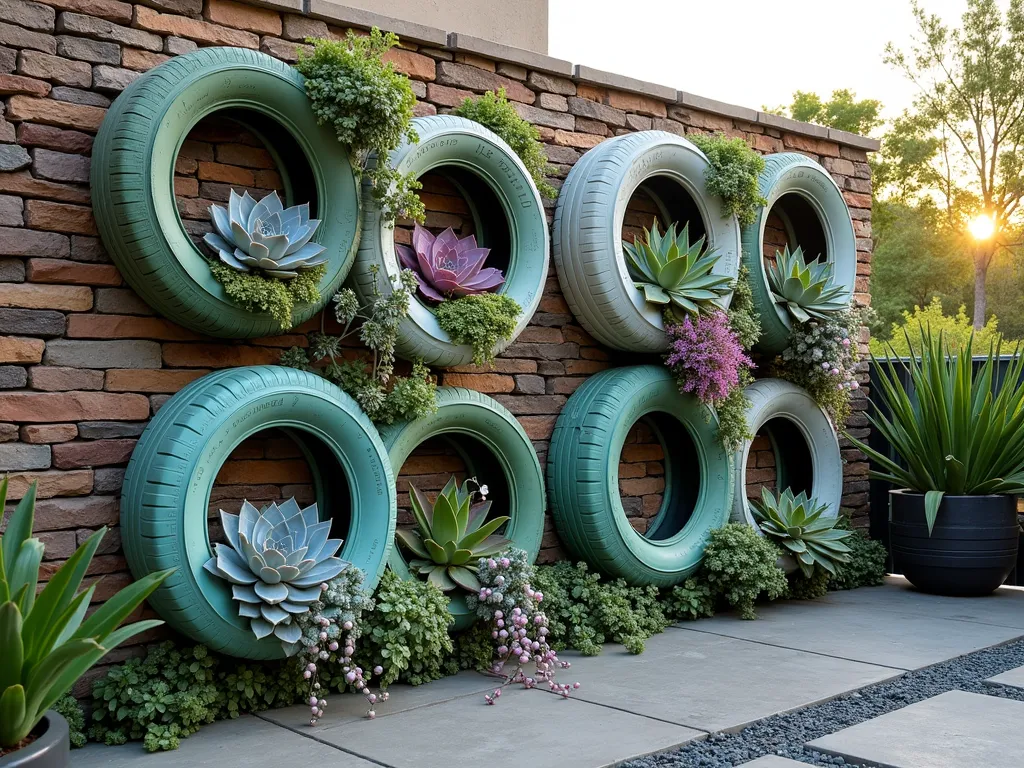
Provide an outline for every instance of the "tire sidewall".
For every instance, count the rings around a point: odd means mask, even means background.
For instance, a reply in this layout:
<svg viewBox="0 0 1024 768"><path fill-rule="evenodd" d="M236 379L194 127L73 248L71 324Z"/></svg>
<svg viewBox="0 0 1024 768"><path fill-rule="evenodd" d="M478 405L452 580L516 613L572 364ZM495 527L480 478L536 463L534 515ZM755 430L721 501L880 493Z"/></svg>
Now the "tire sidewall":
<svg viewBox="0 0 1024 768"><path fill-rule="evenodd" d="M697 206L707 230L707 247L720 255L712 273L735 279L738 274L741 248L739 227L734 217L724 215L721 199L707 191L705 174L710 164L703 152L684 138L663 131L646 131L606 140L589 152L571 170L563 191L571 200L559 198L559 223L565 214L562 205L570 205L570 215L578 223L565 222L570 230L556 240L555 257L563 290L573 296L575 304L591 303L597 286L592 284L599 272L588 266L603 262L613 266L618 279L602 282L598 314L606 319L595 329L595 318L580 318L589 331L603 343L614 348L643 352L662 352L668 346L663 317L663 308L646 301L630 275L623 250L621 233L628 204L640 185L656 176L668 177L685 189ZM608 152L622 154L618 172L609 181L615 192L613 201L603 203L608 215L594 218L584 213L589 200L595 200L592 178L593 169ZM584 217L597 232L584 246L578 224ZM622 338L615 326L630 328L629 338ZM725 310L731 301L731 293L718 303Z"/></svg>
<svg viewBox="0 0 1024 768"><path fill-rule="evenodd" d="M843 486L843 463L837 436L831 421L826 413L805 390L792 383L777 379L763 379L754 382L744 390L751 403L746 413L747 423L751 433L755 434L769 421L776 418L784 419L796 427L806 443L812 462L812 486L810 496L827 507L822 517L836 518L840 514ZM736 474L732 521L750 525L761 532L746 494L746 468L752 441L744 441L734 454Z"/></svg>
<svg viewBox="0 0 1024 768"><path fill-rule="evenodd" d="M437 411L430 416L389 426L382 430L381 437L396 475L416 448L431 438L446 437L456 439L460 436L471 437L487 448L500 465L509 494L509 520L503 535L512 540L513 546L526 551L529 563L535 561L539 553L544 530L546 502L543 472L532 444L517 420L499 403L483 394L456 387L442 387L437 390ZM457 629L465 628L473 619L463 594L457 592L450 594L450 609L457 621ZM400 547L396 544L391 551L388 565L397 575L406 580L415 578ZM479 477L480 482L487 484L489 478Z"/></svg>
<svg viewBox="0 0 1024 768"><path fill-rule="evenodd" d="M307 376L319 380L314 374L290 373L292 381L247 388L237 384L239 369L230 369L192 382L161 409L143 434L128 466L121 504L121 523L127 540L126 555L136 579L161 567L179 568L148 600L174 627L213 648L246 658L276 658L284 655L280 642L268 637L258 641L238 612L229 583L202 568L212 555L207 529L206 511L215 478L232 451L248 437L270 428L286 428L323 442L344 471L351 500L350 526L338 556L365 572L364 587L373 589L382 574L392 547L396 510L393 474L382 442L352 399L326 382L303 383ZM175 621L178 608L172 591L186 589L197 598L191 608L202 615L203 628ZM175 462L172 470L154 459L179 448L183 432L192 436L182 461ZM164 508L172 507L171 516L147 521L145 506L156 497ZM315 485L332 481L314 466ZM158 545L148 540L163 539ZM262 369L248 369L258 375Z"/></svg>
<svg viewBox="0 0 1024 768"><path fill-rule="evenodd" d="M258 52L224 53L233 49L208 49L185 55L201 60L220 54L226 58L213 64L200 65L169 88L155 88L145 82L162 68L145 73L121 95L102 127L96 144L116 152L124 115L140 108L151 115L140 173L152 232L142 244L169 274L163 278L184 282L192 289L187 315L158 299L155 307L171 319L205 333L231 337L271 335L282 330L270 314L248 312L233 302L210 272L209 259L214 257L196 246L186 233L177 210L173 188L174 166L179 150L192 128L205 117L225 109L248 109L276 122L294 139L310 168L317 187L317 216L322 222L312 240L326 247L329 258L325 275L318 284L322 300L316 304L296 306L293 318L295 326L311 317L327 303L350 271L359 237L360 189L346 151L330 128L318 125L305 92L301 74ZM111 217L100 214L102 236L126 279L149 301L154 298L152 265L140 268L133 253L141 243L122 241L116 213ZM97 210L111 206L106 194L120 182L108 179L103 163L93 162L93 191ZM287 184L288 168L278 168ZM168 63L182 65L181 58Z"/></svg>
<svg viewBox="0 0 1024 768"><path fill-rule="evenodd" d="M760 177L761 194L768 201L759 210L756 221L743 229L743 260L750 274L750 280L762 327L762 336L755 347L764 354L776 354L782 352L788 344L793 322L788 311L777 302L769 286L762 245L767 222L773 207L785 194L797 194L813 209L825 235L827 260L833 266L833 281L843 289L844 300L848 303L852 300L855 288L857 261L856 240L848 207L841 191L827 170L806 156L794 153L782 153L768 157L768 161L775 161Z"/></svg>
<svg viewBox="0 0 1024 768"><path fill-rule="evenodd" d="M547 274L549 258L548 226L539 192L521 160L501 138L478 123L453 116L414 118L413 124L420 138L416 144L406 141L391 154L390 163L400 173L418 177L443 166L456 166L477 175L497 197L508 222L512 251L504 283L497 292L515 299L522 309L511 338L500 343L495 351L499 352L514 340L528 324L540 301ZM393 224L386 223L367 180L363 190L363 235L355 267L354 286L364 303L371 298L373 285L372 266L377 266L376 288L383 295L389 295L402 269L395 250ZM443 366L463 365L472 361L473 351L471 345L456 345L440 326L434 313L416 294L410 302L408 317L401 322L397 350L406 359L422 359L429 364Z"/></svg>

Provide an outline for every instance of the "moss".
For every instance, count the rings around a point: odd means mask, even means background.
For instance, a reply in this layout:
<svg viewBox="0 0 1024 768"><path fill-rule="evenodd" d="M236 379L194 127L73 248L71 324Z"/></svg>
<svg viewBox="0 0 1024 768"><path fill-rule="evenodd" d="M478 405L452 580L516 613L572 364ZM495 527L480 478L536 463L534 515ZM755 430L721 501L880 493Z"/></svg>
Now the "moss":
<svg viewBox="0 0 1024 768"><path fill-rule="evenodd" d="M522 311L520 305L510 297L500 294L486 293L443 302L435 309L439 324L455 344L467 344L473 346L473 362L479 365L492 362L494 357L494 348L501 341L510 339L515 330L517 319Z"/></svg>
<svg viewBox="0 0 1024 768"><path fill-rule="evenodd" d="M209 261L211 274L220 283L231 300L247 311L270 313L279 324L282 330L290 329L294 325L293 314L295 304L314 303L320 300L318 285L326 272L326 266L322 265L299 273L297 277L287 281L265 276L256 272L241 272L216 261Z"/></svg>

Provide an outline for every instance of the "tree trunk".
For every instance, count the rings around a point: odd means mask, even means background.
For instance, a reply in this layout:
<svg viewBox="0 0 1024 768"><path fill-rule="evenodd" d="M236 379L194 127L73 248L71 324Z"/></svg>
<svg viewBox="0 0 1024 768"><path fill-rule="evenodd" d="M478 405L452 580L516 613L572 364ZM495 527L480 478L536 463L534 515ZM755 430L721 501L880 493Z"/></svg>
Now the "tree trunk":
<svg viewBox="0 0 1024 768"><path fill-rule="evenodd" d="M974 308L973 317L973 329L978 330L984 327L986 321L987 299L986 288L987 272L991 258L991 249L988 244L977 245L977 250L975 254Z"/></svg>

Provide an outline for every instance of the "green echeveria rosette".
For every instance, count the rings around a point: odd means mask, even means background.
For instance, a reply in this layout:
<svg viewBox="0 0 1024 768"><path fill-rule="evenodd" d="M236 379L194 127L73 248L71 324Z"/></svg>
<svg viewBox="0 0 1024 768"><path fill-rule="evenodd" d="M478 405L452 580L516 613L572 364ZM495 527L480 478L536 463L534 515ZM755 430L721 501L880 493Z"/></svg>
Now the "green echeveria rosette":
<svg viewBox="0 0 1024 768"><path fill-rule="evenodd" d="M761 501L753 500L753 512L762 532L778 544L786 554L792 555L804 576L809 579L819 566L833 576L837 573L836 564L848 562L850 549L843 541L852 535L851 531L837 528L838 518L823 516L828 509L828 505L819 503L804 492L794 495L788 487L776 498L767 488L763 488Z"/></svg>
<svg viewBox="0 0 1024 768"><path fill-rule="evenodd" d="M835 284L832 263L813 260L806 262L801 248L797 247L791 254L787 245L782 253L776 251L776 260L767 271L769 286L776 301L787 310L796 321L806 323L812 319L827 320L832 314L848 308L849 303L842 287Z"/></svg>
<svg viewBox="0 0 1024 768"><path fill-rule="evenodd" d="M204 569L232 583L232 596L238 603L240 616L250 620L251 629L258 639L274 634L289 651L293 651L302 633L294 617L306 613L320 596L324 585L348 567L349 563L334 556L343 543L341 539L329 539L331 520L320 522L316 503L302 510L293 497L279 505L273 503L261 511L245 500L238 516L221 511L221 518L228 544L215 544L215 556L204 564Z"/></svg>

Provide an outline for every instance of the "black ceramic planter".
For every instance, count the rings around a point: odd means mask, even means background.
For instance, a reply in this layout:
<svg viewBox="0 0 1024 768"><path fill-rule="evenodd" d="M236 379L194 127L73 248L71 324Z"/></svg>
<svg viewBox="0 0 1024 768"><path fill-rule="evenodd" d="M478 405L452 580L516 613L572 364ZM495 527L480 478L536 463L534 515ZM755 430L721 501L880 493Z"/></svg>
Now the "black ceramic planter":
<svg viewBox="0 0 1024 768"><path fill-rule="evenodd" d="M895 567L917 588L927 592L955 596L975 596L989 594L1003 583L1016 564L1019 539L1015 497L1003 495L971 496L943 496L933 531L929 537L924 509L924 495L904 490L892 490L890 494L890 543Z"/></svg>
<svg viewBox="0 0 1024 768"><path fill-rule="evenodd" d="M70 758L69 728L66 720L53 710L49 710L34 730L38 737L30 744L24 748L0 757L0 768L70 768Z"/></svg>

